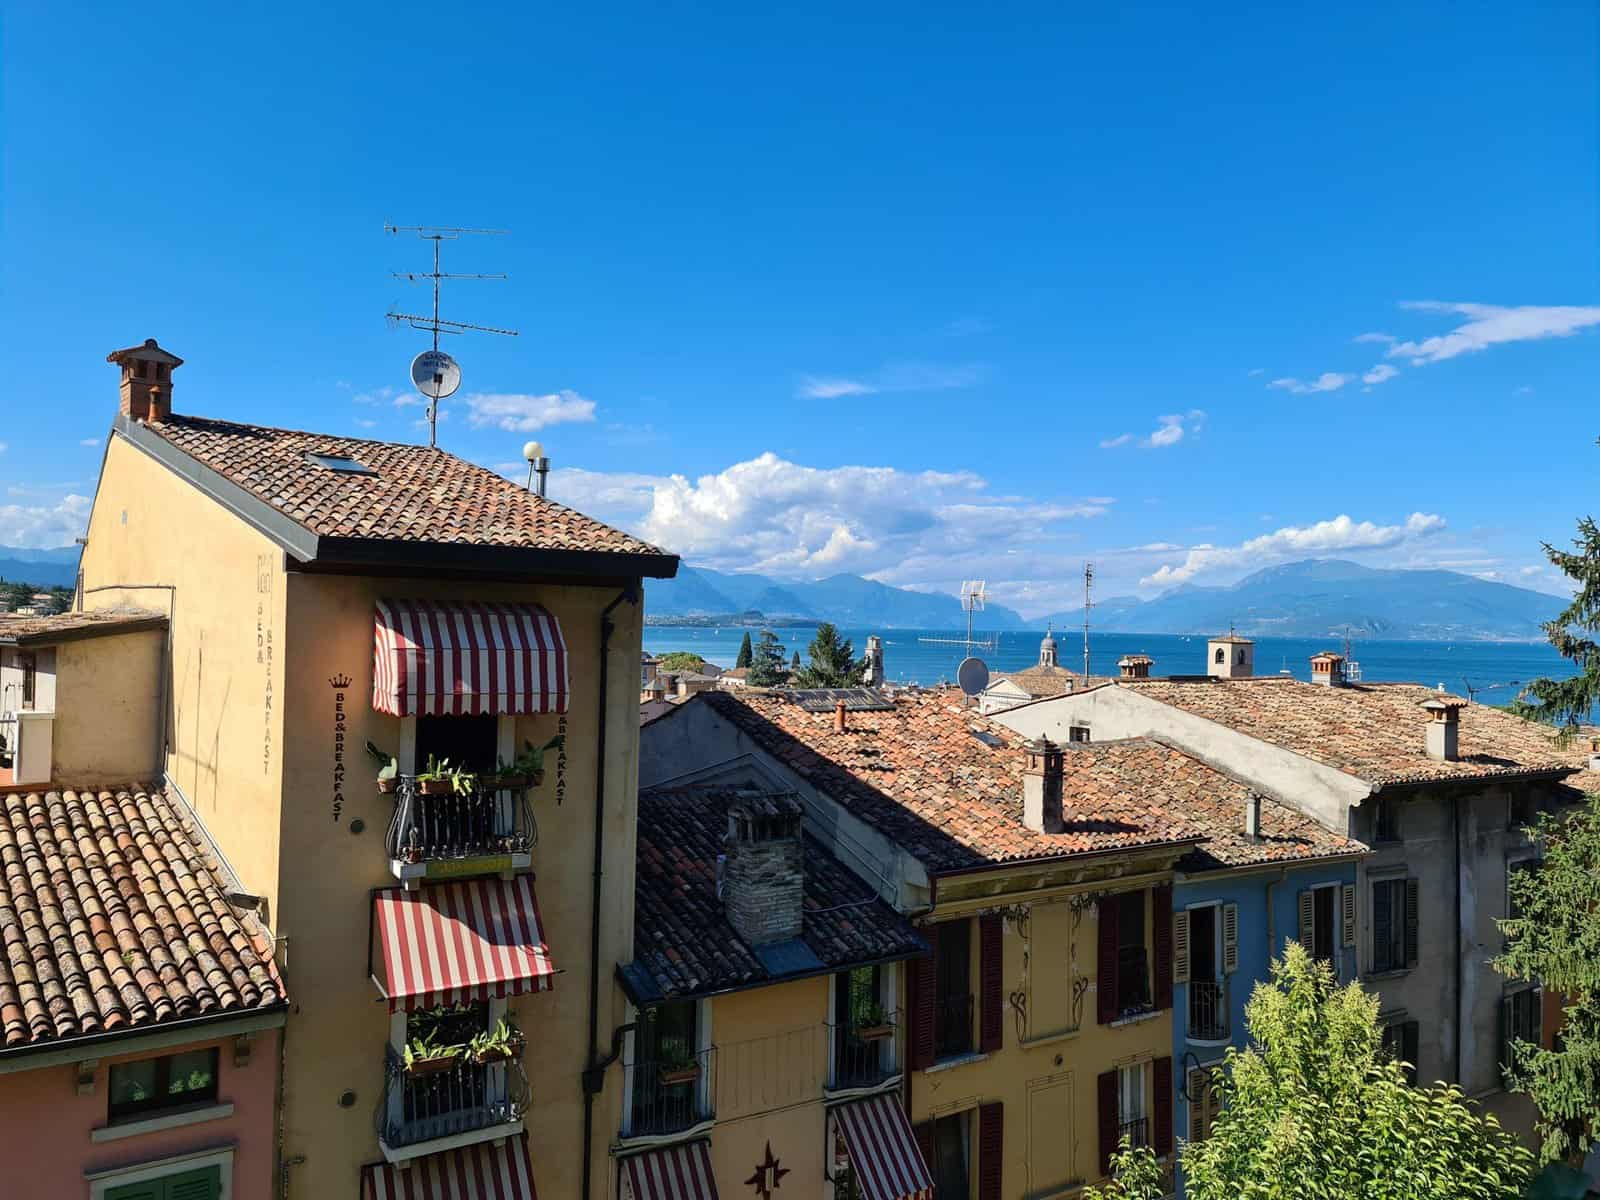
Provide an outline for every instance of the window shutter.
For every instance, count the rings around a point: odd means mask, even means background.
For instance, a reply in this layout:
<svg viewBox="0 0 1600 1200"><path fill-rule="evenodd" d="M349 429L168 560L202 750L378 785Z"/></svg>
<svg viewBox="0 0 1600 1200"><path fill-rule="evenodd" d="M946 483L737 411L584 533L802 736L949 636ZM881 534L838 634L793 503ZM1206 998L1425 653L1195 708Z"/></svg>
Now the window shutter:
<svg viewBox="0 0 1600 1200"><path fill-rule="evenodd" d="M1116 896L1103 896L1098 903L1097 1020L1099 1024L1108 1024L1117 1019L1119 1010L1117 991L1118 942L1118 902Z"/></svg>
<svg viewBox="0 0 1600 1200"><path fill-rule="evenodd" d="M105 1194L106 1200L163 1200L164 1192L164 1180L157 1179L150 1181L142 1182L110 1188Z"/></svg>
<svg viewBox="0 0 1600 1200"><path fill-rule="evenodd" d="M1238 969L1238 906L1234 904L1224 904L1222 911L1223 969L1225 973L1232 973Z"/></svg>
<svg viewBox="0 0 1600 1200"><path fill-rule="evenodd" d="M1001 1200L1003 1159L1003 1106L1000 1102L981 1105L978 1110L979 1126L978 1200Z"/></svg>
<svg viewBox="0 0 1600 1200"><path fill-rule="evenodd" d="M1514 1036L1512 996L1503 996L1500 1004L1499 1039L1500 1049L1499 1053L1500 1065L1503 1071L1511 1065L1511 1046Z"/></svg>
<svg viewBox="0 0 1600 1200"><path fill-rule="evenodd" d="M1188 1141L1193 1142L1203 1141L1206 1135L1209 1098L1209 1085L1205 1068L1194 1068L1189 1071L1187 1076L1188 1112Z"/></svg>
<svg viewBox="0 0 1600 1200"><path fill-rule="evenodd" d="M1117 1148L1119 1116L1118 1105L1117 1072L1113 1070L1099 1074L1097 1081L1097 1097L1100 1166L1098 1171L1102 1177L1109 1175L1111 1159Z"/></svg>
<svg viewBox="0 0 1600 1200"><path fill-rule="evenodd" d="M912 1129L913 1135L923 1160L924 1165L932 1177L935 1160L934 1153L934 1123L931 1119L914 1125Z"/></svg>
<svg viewBox="0 0 1600 1200"><path fill-rule="evenodd" d="M1169 1155L1173 1148L1173 1059L1169 1056L1157 1059L1152 1065L1154 1096L1152 1129L1153 1149L1157 1156Z"/></svg>
<svg viewBox="0 0 1600 1200"><path fill-rule="evenodd" d="M1418 916L1419 884L1417 878L1408 878L1405 882L1405 931L1404 935L1405 964L1408 968L1416 966L1418 961Z"/></svg>
<svg viewBox="0 0 1600 1200"><path fill-rule="evenodd" d="M1393 922L1392 905L1392 888L1388 881L1380 881L1373 884L1372 890L1373 912L1373 954L1372 967L1376 970L1391 969L1395 964L1386 960L1392 943Z"/></svg>
<svg viewBox="0 0 1600 1200"><path fill-rule="evenodd" d="M1307 953L1314 958L1317 952L1315 944L1315 905L1313 892L1308 889L1300 892L1298 896L1298 913L1299 933L1298 940Z"/></svg>
<svg viewBox="0 0 1600 1200"><path fill-rule="evenodd" d="M1173 951L1174 963L1173 980L1175 984L1187 984L1190 980L1190 941L1189 914L1186 910L1173 914Z"/></svg>
<svg viewBox="0 0 1600 1200"><path fill-rule="evenodd" d="M1152 889L1153 911L1155 1009L1160 1010L1171 1009L1173 1002L1173 968L1172 885L1161 885Z"/></svg>
<svg viewBox="0 0 1600 1200"><path fill-rule="evenodd" d="M1414 1084L1417 1077L1417 1066L1419 1022L1414 1020L1403 1023L1401 1030L1401 1054L1404 1061L1411 1065L1408 1069L1408 1079Z"/></svg>
<svg viewBox="0 0 1600 1200"><path fill-rule="evenodd" d="M1543 1046L1543 1003L1542 986L1536 986L1532 989L1531 1004L1530 1041L1536 1045Z"/></svg>
<svg viewBox="0 0 1600 1200"><path fill-rule="evenodd" d="M1356 943L1356 919L1355 908L1356 890L1354 884L1346 884L1341 887L1342 946L1347 948L1354 947Z"/></svg>
<svg viewBox="0 0 1600 1200"><path fill-rule="evenodd" d="M980 917L980 1050L986 1054L1002 1050L1004 1005L1003 984L1003 918L996 913Z"/></svg>
<svg viewBox="0 0 1600 1200"><path fill-rule="evenodd" d="M165 1185L165 1200L216 1200L220 1195L220 1167L213 1166L204 1169L166 1178L162 1181Z"/></svg>
<svg viewBox="0 0 1600 1200"><path fill-rule="evenodd" d="M933 1065L935 1054L936 969L939 937L938 925L930 924L920 930L930 949L929 956L909 960L907 964L907 985L910 1032L908 1058L912 1070L923 1070Z"/></svg>

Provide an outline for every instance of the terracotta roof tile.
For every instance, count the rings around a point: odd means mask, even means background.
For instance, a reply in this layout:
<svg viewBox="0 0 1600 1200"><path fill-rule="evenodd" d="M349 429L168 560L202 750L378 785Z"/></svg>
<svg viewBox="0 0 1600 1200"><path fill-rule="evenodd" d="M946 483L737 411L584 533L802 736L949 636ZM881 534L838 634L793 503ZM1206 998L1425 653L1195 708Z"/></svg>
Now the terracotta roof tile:
<svg viewBox="0 0 1600 1200"><path fill-rule="evenodd" d="M163 793L135 785L114 790L17 792L0 795L0 1035L5 1049L48 1043L56 1039L156 1026L167 1021L269 1007L285 997L267 945L259 944L227 901L177 803Z"/></svg>
<svg viewBox="0 0 1600 1200"><path fill-rule="evenodd" d="M0 644L44 644L106 634L112 634L142 628L158 628L166 624L166 615L154 611L128 608L74 612L42 616L17 616L0 614Z"/></svg>
<svg viewBox="0 0 1600 1200"><path fill-rule="evenodd" d="M994 680L1009 679L1033 697L1038 698L1063 694L1074 689L1082 677L1076 672L1057 666L1036 665L1025 669L997 674Z"/></svg>
<svg viewBox="0 0 1600 1200"><path fill-rule="evenodd" d="M717 862L728 827L728 807L749 797L729 791L668 790L643 793L639 796L634 951L635 966L647 970L664 997L687 996L771 982L773 977L726 919L725 904L716 894ZM815 839L807 836L804 843L805 896L802 940L827 969L921 955L927 949L908 922L882 901Z"/></svg>
<svg viewBox="0 0 1600 1200"><path fill-rule="evenodd" d="M1566 764L1552 742L1553 730L1491 707L1469 703L1460 711L1459 758L1455 761L1434 760L1426 754L1424 727L1428 717L1420 705L1440 693L1413 684L1355 684L1333 687L1278 677L1226 680L1206 678L1123 680L1116 684L1377 785L1522 775L1561 770Z"/></svg>
<svg viewBox="0 0 1600 1200"><path fill-rule="evenodd" d="M658 556L666 552L544 497L540 497L494 472L433 447L347 438L176 415L146 428L318 536ZM339 471L311 463L308 453L350 458L375 472L368 474Z"/></svg>
<svg viewBox="0 0 1600 1200"><path fill-rule="evenodd" d="M944 690L898 696L892 711L849 712L846 732L836 732L833 713L809 713L780 695L747 692L703 692L690 703L710 704L790 768L935 871L956 871L990 864L1199 840L1204 833L1148 798L1107 787L1080 798L1077 817L1062 834L1034 833L1022 821L1023 737L961 705L960 692Z"/></svg>

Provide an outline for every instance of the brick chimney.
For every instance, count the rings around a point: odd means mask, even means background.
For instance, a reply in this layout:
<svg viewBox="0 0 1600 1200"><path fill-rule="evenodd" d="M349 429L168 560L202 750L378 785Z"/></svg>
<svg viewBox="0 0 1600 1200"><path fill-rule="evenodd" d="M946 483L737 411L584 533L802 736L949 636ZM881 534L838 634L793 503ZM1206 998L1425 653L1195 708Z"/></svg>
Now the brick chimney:
<svg viewBox="0 0 1600 1200"><path fill-rule="evenodd" d="M1153 662L1150 656L1142 654L1124 656L1118 661L1119 677L1125 679L1142 679L1149 678Z"/></svg>
<svg viewBox="0 0 1600 1200"><path fill-rule="evenodd" d="M121 366L120 397L120 412L131 419L151 423L159 423L170 417L172 410L172 370L183 364L183 360L162 349L152 337L141 345L114 351L107 356L107 361Z"/></svg>
<svg viewBox="0 0 1600 1200"><path fill-rule="evenodd" d="M1466 702L1455 697L1440 695L1423 702L1421 706L1428 714L1425 730L1425 746L1428 757L1440 761L1453 762L1459 760L1459 714Z"/></svg>
<svg viewBox="0 0 1600 1200"><path fill-rule="evenodd" d="M1335 687L1344 686L1345 682L1343 656L1337 653L1324 651L1312 656L1310 661L1311 665L1312 682L1319 685Z"/></svg>
<svg viewBox="0 0 1600 1200"><path fill-rule="evenodd" d="M1064 800L1064 750L1044 737L1025 746L1026 762L1023 779L1024 823L1031 831L1043 833L1061 833L1066 822Z"/></svg>
<svg viewBox="0 0 1600 1200"><path fill-rule="evenodd" d="M798 938L803 930L804 873L801 804L791 796L743 797L729 806L722 894L729 922L749 945L758 946Z"/></svg>

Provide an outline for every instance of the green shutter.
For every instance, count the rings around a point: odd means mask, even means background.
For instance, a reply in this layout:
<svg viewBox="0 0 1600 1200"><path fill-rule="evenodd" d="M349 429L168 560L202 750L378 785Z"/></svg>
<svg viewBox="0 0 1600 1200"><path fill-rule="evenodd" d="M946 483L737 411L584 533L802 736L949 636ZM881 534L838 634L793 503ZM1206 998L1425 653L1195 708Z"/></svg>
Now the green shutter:
<svg viewBox="0 0 1600 1200"><path fill-rule="evenodd" d="M165 1200L164 1182L160 1179L114 1187L105 1192L105 1200Z"/></svg>
<svg viewBox="0 0 1600 1200"><path fill-rule="evenodd" d="M162 1182L165 1186L164 1200L218 1200L221 1194L221 1169L214 1165L208 1167L165 1178Z"/></svg>

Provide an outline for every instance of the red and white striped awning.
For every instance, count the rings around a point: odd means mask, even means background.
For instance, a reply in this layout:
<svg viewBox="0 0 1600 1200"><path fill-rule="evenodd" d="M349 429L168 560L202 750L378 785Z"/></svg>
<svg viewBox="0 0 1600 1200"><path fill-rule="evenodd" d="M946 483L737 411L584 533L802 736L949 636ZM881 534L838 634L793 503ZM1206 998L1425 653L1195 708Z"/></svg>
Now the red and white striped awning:
<svg viewBox="0 0 1600 1200"><path fill-rule="evenodd" d="M832 1114L845 1143L854 1175L865 1200L932 1200L933 1181L899 1098L892 1094L881 1094L832 1109Z"/></svg>
<svg viewBox="0 0 1600 1200"><path fill-rule="evenodd" d="M566 712L569 698L568 654L558 621L538 605L495 603L444 603L387 599L376 602L373 709L395 716L510 714Z"/></svg>
<svg viewBox="0 0 1600 1200"><path fill-rule="evenodd" d="M480 879L429 886L413 891L386 889L375 897L374 933L381 946L382 977L376 980L392 1011L417 1009L546 990L552 986L554 970L545 940L531 875L520 875L510 880Z"/></svg>
<svg viewBox="0 0 1600 1200"><path fill-rule="evenodd" d="M666 1147L623 1159L620 1164L621 1200L718 1200L718 1193L712 1171L708 1141L701 1141Z"/></svg>
<svg viewBox="0 0 1600 1200"><path fill-rule="evenodd" d="M537 1200L525 1133L497 1145L486 1142L426 1156L411 1161L405 1167L384 1163L367 1165L362 1171L362 1200Z"/></svg>

